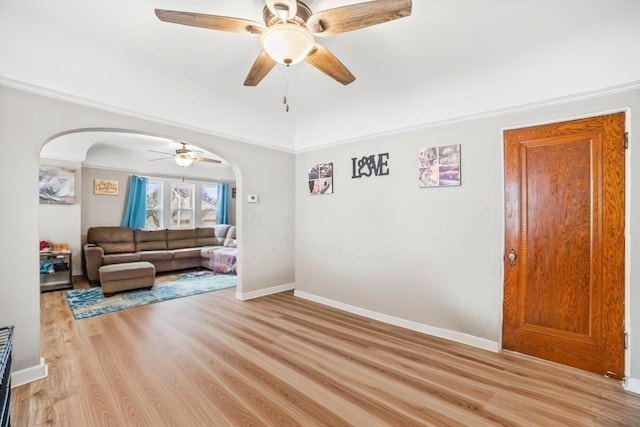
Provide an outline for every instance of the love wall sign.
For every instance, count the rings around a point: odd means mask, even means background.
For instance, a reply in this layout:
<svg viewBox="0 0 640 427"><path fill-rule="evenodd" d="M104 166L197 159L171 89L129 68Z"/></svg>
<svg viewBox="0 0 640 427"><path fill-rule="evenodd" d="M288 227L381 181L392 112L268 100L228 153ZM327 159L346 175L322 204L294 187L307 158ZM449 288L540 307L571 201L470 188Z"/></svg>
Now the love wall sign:
<svg viewBox="0 0 640 427"><path fill-rule="evenodd" d="M351 158L352 164L352 178L357 178L375 176L382 176L389 175L389 169L388 165L389 153L380 153L382 154L364 156L359 158Z"/></svg>

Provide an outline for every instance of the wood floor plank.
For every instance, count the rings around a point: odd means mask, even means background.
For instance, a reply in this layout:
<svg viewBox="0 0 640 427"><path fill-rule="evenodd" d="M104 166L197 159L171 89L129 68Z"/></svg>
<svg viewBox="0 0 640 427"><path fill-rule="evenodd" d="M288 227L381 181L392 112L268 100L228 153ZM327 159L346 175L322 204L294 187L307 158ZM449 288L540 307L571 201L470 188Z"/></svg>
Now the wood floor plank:
<svg viewBox="0 0 640 427"><path fill-rule="evenodd" d="M17 427L48 426L90 427L115 426L390 426L640 426L640 396L625 392L619 383L570 368L511 353L492 353L389 325L300 299L287 292L244 302L234 298L235 289L226 289L74 321L62 291L44 293L41 298L41 352L49 366L48 378L13 389L12 426ZM86 283L78 282L75 287L88 287Z"/></svg>

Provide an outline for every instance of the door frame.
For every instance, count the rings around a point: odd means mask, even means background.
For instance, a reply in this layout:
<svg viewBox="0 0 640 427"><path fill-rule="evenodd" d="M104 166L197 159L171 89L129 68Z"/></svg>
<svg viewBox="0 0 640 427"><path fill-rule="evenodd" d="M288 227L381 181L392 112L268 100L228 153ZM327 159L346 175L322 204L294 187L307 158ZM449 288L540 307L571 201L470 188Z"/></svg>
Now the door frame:
<svg viewBox="0 0 640 427"><path fill-rule="evenodd" d="M501 248L504 255L506 229L504 220L506 213L505 178L504 131L529 127L559 123L575 120L602 116L621 112L625 113L625 132L629 133L631 126L631 107L623 107L616 109L600 111L592 113L566 117L558 117L553 119L522 123L515 125L500 127L501 155L501 161L502 169L500 194L501 198L502 219L501 224ZM624 283L625 294L624 299L624 311L625 331L631 340L629 333L630 327L630 275L631 271L630 256L630 225L631 219L629 205L631 198L631 190L630 186L632 165L630 161L631 146L625 150L625 210L624 219L625 228L624 235L626 243L624 250L624 268L625 272ZM501 273L500 316L500 324L499 329L500 337L499 350L504 351L503 340L504 302L505 272L505 261L499 259ZM628 378L631 370L631 344L624 351L624 379Z"/></svg>

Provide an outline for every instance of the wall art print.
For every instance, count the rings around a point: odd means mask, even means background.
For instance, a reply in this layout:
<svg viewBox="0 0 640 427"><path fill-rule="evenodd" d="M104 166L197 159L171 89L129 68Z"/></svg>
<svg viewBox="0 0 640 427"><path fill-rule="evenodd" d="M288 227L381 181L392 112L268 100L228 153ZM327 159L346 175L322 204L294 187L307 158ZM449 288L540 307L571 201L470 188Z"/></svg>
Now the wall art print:
<svg viewBox="0 0 640 427"><path fill-rule="evenodd" d="M41 204L73 204L75 200L75 171L71 169L53 166L40 166L39 171L39 200Z"/></svg>
<svg viewBox="0 0 640 427"><path fill-rule="evenodd" d="M389 157L389 153L380 153L382 154L364 156L360 158L351 158L352 164L352 178L356 178L376 176L385 176L389 175L389 168L388 163Z"/></svg>
<svg viewBox="0 0 640 427"><path fill-rule="evenodd" d="M459 144L429 147L419 150L418 158L419 162L418 173L418 182L420 188L451 186L461 186L461 145Z"/></svg>
<svg viewBox="0 0 640 427"><path fill-rule="evenodd" d="M309 192L311 195L328 194L333 194L333 163L319 163L321 164L316 164L309 168L308 175Z"/></svg>
<svg viewBox="0 0 640 427"><path fill-rule="evenodd" d="M119 195L119 181L117 180L100 179L96 178L94 181L94 194L99 195Z"/></svg>

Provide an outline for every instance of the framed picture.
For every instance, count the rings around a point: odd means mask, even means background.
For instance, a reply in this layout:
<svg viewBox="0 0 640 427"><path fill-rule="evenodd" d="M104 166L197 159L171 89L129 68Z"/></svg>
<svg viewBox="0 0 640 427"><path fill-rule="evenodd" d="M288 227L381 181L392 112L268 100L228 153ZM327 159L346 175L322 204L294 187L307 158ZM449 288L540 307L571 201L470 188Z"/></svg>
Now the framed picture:
<svg viewBox="0 0 640 427"><path fill-rule="evenodd" d="M461 144L454 145L448 145L429 147L419 150L418 158L419 162L418 171L418 183L420 188L451 186L461 186Z"/></svg>
<svg viewBox="0 0 640 427"><path fill-rule="evenodd" d="M94 181L94 194L99 195L119 195L119 181L117 180L97 179L97 177Z"/></svg>
<svg viewBox="0 0 640 427"><path fill-rule="evenodd" d="M308 179L309 193L313 195L326 194L333 194L333 163L320 163L310 167L308 171Z"/></svg>
<svg viewBox="0 0 640 427"><path fill-rule="evenodd" d="M41 166L39 170L39 200L41 204L73 204L75 200L75 171L71 169L53 166Z"/></svg>

